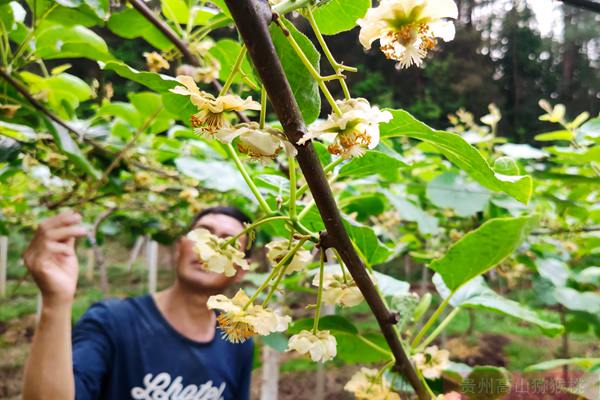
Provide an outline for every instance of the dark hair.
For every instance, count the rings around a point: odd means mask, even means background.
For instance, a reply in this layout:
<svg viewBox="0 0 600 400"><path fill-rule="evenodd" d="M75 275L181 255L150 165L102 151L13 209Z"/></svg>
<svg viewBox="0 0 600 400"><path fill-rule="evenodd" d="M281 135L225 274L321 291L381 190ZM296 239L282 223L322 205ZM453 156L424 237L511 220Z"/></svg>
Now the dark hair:
<svg viewBox="0 0 600 400"><path fill-rule="evenodd" d="M233 218L240 222L243 225L252 223L252 219L237 207L229 206L212 206L204 209L195 215L189 227L188 231L192 230L201 218L207 215L214 214L225 215ZM248 257L251 253L254 246L254 242L252 242L251 246L245 250L245 256Z"/></svg>

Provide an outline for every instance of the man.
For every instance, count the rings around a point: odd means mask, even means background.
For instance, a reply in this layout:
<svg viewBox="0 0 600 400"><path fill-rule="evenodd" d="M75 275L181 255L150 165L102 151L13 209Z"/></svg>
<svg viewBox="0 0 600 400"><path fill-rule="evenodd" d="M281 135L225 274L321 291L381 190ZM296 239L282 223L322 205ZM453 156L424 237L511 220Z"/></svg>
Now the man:
<svg viewBox="0 0 600 400"><path fill-rule="evenodd" d="M71 308L77 284L78 263L75 251L75 239L87 234L78 214L67 212L43 221L24 255L25 263L42 293L41 317L34 336L24 375L23 399L68 400L108 399L113 400L125 399L232 400L248 399L253 353L253 343L233 344L223 339L217 326L215 313L205 304L210 296L220 293L243 276L244 271L239 268L235 276L229 277L204 270L203 263L194 253L191 241L184 236L177 241L176 280L171 287L156 294L123 300L109 300L94 304L76 325L71 336ZM194 220L192 228L202 227L221 237L233 236L243 231L243 224L251 221L240 211L231 207L214 207L203 211ZM241 236L239 248L245 248L247 237Z"/></svg>

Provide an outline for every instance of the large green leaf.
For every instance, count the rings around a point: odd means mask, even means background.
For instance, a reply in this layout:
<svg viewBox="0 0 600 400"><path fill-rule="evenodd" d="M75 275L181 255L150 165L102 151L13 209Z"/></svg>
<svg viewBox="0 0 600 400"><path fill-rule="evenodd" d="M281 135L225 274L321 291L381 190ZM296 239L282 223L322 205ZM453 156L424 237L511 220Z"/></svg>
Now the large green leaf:
<svg viewBox="0 0 600 400"><path fill-rule="evenodd" d="M350 320L338 315L327 315L329 316L324 316L319 319L319 330L329 330L333 333L343 333L351 335L355 335L358 334L358 330ZM311 330L313 326L314 320L313 318L306 318L295 321L288 330L289 333L294 334L298 333L303 330Z"/></svg>
<svg viewBox="0 0 600 400"><path fill-rule="evenodd" d="M114 58L109 52L106 44L102 38L90 29L80 25L69 26L55 25L50 25L40 30L36 38L36 54L40 57L48 59L67 58L75 58L82 57L102 61L107 61Z"/></svg>
<svg viewBox="0 0 600 400"><path fill-rule="evenodd" d="M48 129L53 137L55 142L59 148L68 158L72 162L79 168L89 175L96 179L100 179L102 174L93 166L82 152L76 142L71 137L68 131L63 127L48 120L44 120Z"/></svg>
<svg viewBox="0 0 600 400"><path fill-rule="evenodd" d="M464 177L458 174L450 172L446 172L437 176L427 184L426 194L428 199L435 205L442 208L451 208L460 216L469 216L484 210L487 205L490 198L490 194L486 189L475 183L467 181Z"/></svg>
<svg viewBox="0 0 600 400"><path fill-rule="evenodd" d="M525 372L545 371L555 369L566 365L573 366L577 366L586 370L591 369L592 367L600 365L600 358L573 358L569 359L558 359L546 361L531 365L525 368Z"/></svg>
<svg viewBox="0 0 600 400"><path fill-rule="evenodd" d="M165 36L143 16L133 8L128 8L119 12L113 13L108 21L107 25L110 30L119 36L130 39L140 37L159 49L164 50L173 46L170 40Z"/></svg>
<svg viewBox="0 0 600 400"><path fill-rule="evenodd" d="M341 167L339 174L340 177L349 176L357 178L382 173L388 173L406 165L404 162L394 157L382 152L374 150L369 150L361 157L356 157Z"/></svg>
<svg viewBox="0 0 600 400"><path fill-rule="evenodd" d="M488 287L483 278L478 276L464 285L453 294L450 300L450 304L455 307L483 309L510 316L530 323L539 326L543 332L551 336L561 333L565 329L562 325L545 320L538 315L535 311L515 301L504 298ZM451 292L445 284L440 275L436 273L432 279L437 291L444 299L451 295Z"/></svg>
<svg viewBox="0 0 600 400"><path fill-rule="evenodd" d="M408 136L429 143L437 149L452 162L467 173L480 184L492 190L505 192L525 204L529 201L532 191L532 180L530 176L512 176L495 173L488 163L476 149L468 143L459 135L448 132L435 130L423 123L417 120L404 110L390 110L394 118L390 122L380 125L381 137L386 138L401 136Z"/></svg>
<svg viewBox="0 0 600 400"><path fill-rule="evenodd" d="M408 221L416 222L419 230L423 234L435 234L439 232L438 219L428 214L420 208L402 197L386 190L384 192L389 201L392 205L399 212L401 219Z"/></svg>
<svg viewBox="0 0 600 400"><path fill-rule="evenodd" d="M292 90L306 123L309 124L315 120L319 116L321 105L320 95L317 82L313 78L296 53L277 24L272 24L270 30L275 47ZM296 41L314 68L319 71L320 55L310 40L290 23L286 21L284 23L290 34Z"/></svg>
<svg viewBox="0 0 600 400"><path fill-rule="evenodd" d="M365 261L370 265L380 264L388 260L392 254L392 250L380 242L372 228L354 221L348 218L344 218L344 224L351 238L359 251L364 257Z"/></svg>
<svg viewBox="0 0 600 400"><path fill-rule="evenodd" d="M584 292L580 292L572 288L566 287L555 287L553 293L556 300L566 308L570 310L587 312L593 315L600 315L600 295L590 291Z"/></svg>
<svg viewBox="0 0 600 400"><path fill-rule="evenodd" d="M100 66L105 70L111 70L123 77L141 84L157 92L168 92L168 90L178 85L178 82L173 78L169 76L147 71L139 71L129 66L122 62L112 61L105 63L100 63ZM186 96L175 95L182 98L189 102Z"/></svg>
<svg viewBox="0 0 600 400"><path fill-rule="evenodd" d="M237 41L230 39L221 39L209 50L209 54L213 56L220 64L219 75L220 80L225 81L229 76L236 60L241 49L241 45ZM252 80L258 87L258 83L254 78L254 73L250 64L250 63L246 57L241 64L241 71ZM243 82L240 74L237 74L233 81L237 83Z"/></svg>
<svg viewBox="0 0 600 400"><path fill-rule="evenodd" d="M199 180L204 188L217 190L224 192L234 190L242 194L251 199L255 199L248 188L241 174L228 162L212 160L200 160L189 157L180 157L174 160L176 166L179 171L188 176Z"/></svg>
<svg viewBox="0 0 600 400"><path fill-rule="evenodd" d="M444 256L431 262L429 268L439 273L450 290L454 291L473 278L486 272L516 250L536 224L539 219L536 215L512 218L502 218L492 219L486 222L477 229L468 233L453 245Z"/></svg>
<svg viewBox="0 0 600 400"><path fill-rule="evenodd" d="M371 5L371 0L331 0L324 2L314 10L314 17L321 33L328 35L336 34L354 28L358 19L364 16Z"/></svg>

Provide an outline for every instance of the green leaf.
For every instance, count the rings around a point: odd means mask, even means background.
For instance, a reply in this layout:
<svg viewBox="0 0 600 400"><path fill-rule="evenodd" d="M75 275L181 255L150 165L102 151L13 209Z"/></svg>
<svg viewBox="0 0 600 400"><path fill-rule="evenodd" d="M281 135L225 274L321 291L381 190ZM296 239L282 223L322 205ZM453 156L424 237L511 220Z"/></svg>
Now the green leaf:
<svg viewBox="0 0 600 400"><path fill-rule="evenodd" d="M439 273L450 290L454 291L473 278L486 272L516 250L536 224L538 219L537 215L523 217L491 219L475 230L470 232L454 244L443 257L430 262L429 268Z"/></svg>
<svg viewBox="0 0 600 400"><path fill-rule="evenodd" d="M220 39L214 46L210 48L209 53L211 55L220 63L219 75L219 79L225 81L229 76L242 46L237 41L230 39ZM247 58L242 61L241 70L247 76L259 87L259 83L254 78L254 72ZM241 74L237 74L233 81L237 84L242 82Z"/></svg>
<svg viewBox="0 0 600 400"><path fill-rule="evenodd" d="M486 189L475 183L465 180L463 176L450 172L446 172L434 178L427 184L426 195L430 202L438 207L443 208L451 208L460 216L469 216L484 210L487 205L490 198L490 194Z"/></svg>
<svg viewBox="0 0 600 400"><path fill-rule="evenodd" d="M593 315L600 315L600 295L590 291L586 292L580 292L572 288L566 287L556 287L553 293L556 300L566 308L570 310L587 312Z"/></svg>
<svg viewBox="0 0 600 400"><path fill-rule="evenodd" d="M277 24L272 24L270 28L271 35L278 55L280 59L287 78L306 124L309 124L318 118L321 106L320 94L317 83L313 78L296 53ZM320 69L320 55L310 40L302 33L295 28L291 23L284 21L285 26L296 41L310 62L318 72Z"/></svg>
<svg viewBox="0 0 600 400"><path fill-rule="evenodd" d="M428 214L417 206L403 198L387 190L384 191L389 201L392 205L400 214L401 219L408 221L416 222L419 230L423 234L435 234L439 232L438 219Z"/></svg>
<svg viewBox="0 0 600 400"><path fill-rule="evenodd" d="M147 71L139 71L129 66L122 62L111 61L106 63L100 63L101 68L105 70L110 70L125 78L141 84L152 90L159 92L168 92L168 90L178 85L178 83L174 78L169 76ZM185 96L175 95L184 99L189 103L189 99Z"/></svg>
<svg viewBox="0 0 600 400"><path fill-rule="evenodd" d="M162 0L161 5L162 13L170 20L178 24L187 24L189 21L189 14L190 10L186 2L182 0Z"/></svg>
<svg viewBox="0 0 600 400"><path fill-rule="evenodd" d="M553 285L558 287L565 286L570 276L570 271L567 265L563 262L559 260L551 258L541 258L536 261L536 265L538 272L540 276L550 281Z"/></svg>
<svg viewBox="0 0 600 400"><path fill-rule="evenodd" d="M371 0L330 0L319 6L313 11L314 18L322 34L331 35L349 30L355 27L358 19L363 17L371 6Z"/></svg>
<svg viewBox="0 0 600 400"><path fill-rule="evenodd" d="M488 287L483 278L478 276L467 283L457 290L450 300L450 304L455 307L482 309L510 316L530 323L539 326L544 333L550 336L554 336L563 332L564 328L562 325L545 320L538 315L535 311L517 302L504 298ZM440 275L436 273L432 280L440 296L445 299L452 293L445 284Z"/></svg>
<svg viewBox="0 0 600 400"><path fill-rule="evenodd" d="M409 293L410 285L408 282L402 281L388 275L375 271L373 271L372 274L376 282L378 288L381 294L385 296L397 296L404 295Z"/></svg>
<svg viewBox="0 0 600 400"><path fill-rule="evenodd" d="M284 352L287 348L288 344L288 340L284 333L276 332L269 335L261 337L262 342L266 345L274 349L279 352Z"/></svg>
<svg viewBox="0 0 600 400"><path fill-rule="evenodd" d="M573 132L566 130L557 130L559 131L554 131L538 134L534 138L534 140L541 141L555 141L560 140L571 141L573 138Z"/></svg>
<svg viewBox="0 0 600 400"><path fill-rule="evenodd" d="M375 265L387 261L392 254L392 250L380 242L372 228L347 218L344 218L344 225L347 230L349 235L359 251L369 265Z"/></svg>
<svg viewBox="0 0 600 400"><path fill-rule="evenodd" d="M496 173L492 170L487 162L477 150L463 139L460 135L443 131L438 131L417 120L404 110L389 110L394 117L390 122L380 125L382 138L401 136L406 136L420 140L430 144L436 148L453 163L464 171L480 184L491 190L505 192L521 202L527 204L531 196L532 190L532 180L530 176L509 176Z"/></svg>
<svg viewBox="0 0 600 400"><path fill-rule="evenodd" d="M61 151L63 153L67 156L69 160L86 173L96 179L100 179L102 175L89 161L81 151L78 145L71 137L68 131L63 127L45 119L46 125L54 139L55 142Z"/></svg>
<svg viewBox="0 0 600 400"><path fill-rule="evenodd" d="M4 136L0 136L0 163L8 162L18 155L21 148L21 144L17 141L9 137Z"/></svg>
<svg viewBox="0 0 600 400"><path fill-rule="evenodd" d="M329 316L324 316L319 319L319 330L329 330L333 333L345 333L350 335L354 335L358 334L358 329L347 319L338 315L327 315ZM291 334L296 334L303 330L311 330L313 326L314 320L313 318L306 318L295 321L287 331Z"/></svg>
<svg viewBox="0 0 600 400"><path fill-rule="evenodd" d="M68 26L56 25L51 25L39 30L36 39L36 48L35 52L37 56L47 59L68 58L76 58L80 57L87 58L94 60L107 61L114 58L110 53L105 42L101 37L91 30L81 25Z"/></svg>
<svg viewBox="0 0 600 400"><path fill-rule="evenodd" d="M595 365L596 366L600 365L600 358L573 358L569 359L558 359L546 361L531 365L525 368L524 372L531 372L544 371L556 369L567 365L572 366L577 366L586 370L592 369Z"/></svg>
<svg viewBox="0 0 600 400"><path fill-rule="evenodd" d="M460 386L461 392L466 395L471 400L495 400L503 397L510 392L511 382L510 374L505 368L492 366L476 366L463 381Z"/></svg>
<svg viewBox="0 0 600 400"><path fill-rule="evenodd" d="M30 126L10 123L4 121L0 121L0 135L6 136L21 142L31 142L36 140L37 134Z"/></svg>
<svg viewBox="0 0 600 400"><path fill-rule="evenodd" d="M595 118L591 119L577 129L578 135L582 135L585 137L592 139L596 139L600 137L600 116Z"/></svg>
<svg viewBox="0 0 600 400"><path fill-rule="evenodd" d="M380 173L387 173L407 165L403 161L382 152L374 150L371 150L366 152L363 156L354 158L340 168L339 175L340 177L349 176L356 178L363 177Z"/></svg>
<svg viewBox="0 0 600 400"><path fill-rule="evenodd" d="M214 189L221 192L236 191L244 195L250 199L255 199L238 170L233 167L230 163L222 161L210 160L200 160L189 157L180 157L174 160L176 166L179 171L188 176L199 180L205 189Z"/></svg>
<svg viewBox="0 0 600 400"><path fill-rule="evenodd" d="M140 37L159 49L164 50L173 46L169 39L160 32L154 25L149 22L138 12L132 8L127 8L122 11L112 14L107 25L110 30L119 36L130 39Z"/></svg>

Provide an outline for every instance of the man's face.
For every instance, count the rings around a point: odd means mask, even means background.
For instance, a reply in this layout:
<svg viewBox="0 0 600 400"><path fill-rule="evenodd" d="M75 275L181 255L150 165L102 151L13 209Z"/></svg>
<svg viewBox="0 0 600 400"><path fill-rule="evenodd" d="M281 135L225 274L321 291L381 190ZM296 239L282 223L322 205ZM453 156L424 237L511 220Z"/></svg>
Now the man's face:
<svg viewBox="0 0 600 400"><path fill-rule="evenodd" d="M176 271L179 282L187 286L200 291L214 293L220 293L227 287L233 283L238 282L245 272L239 268L236 275L231 277L226 277L225 275L208 271L204 269L204 261L199 258L193 251L193 242L184 236L179 240L177 264ZM194 228L203 228L208 230L213 234L219 237L224 238L234 236L240 233L244 228L241 222L234 218L223 214L208 214L198 220ZM244 235L239 239L240 249L244 249L247 242L247 236Z"/></svg>

